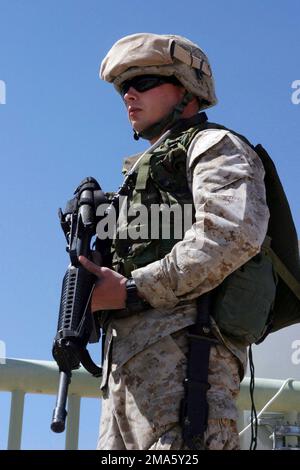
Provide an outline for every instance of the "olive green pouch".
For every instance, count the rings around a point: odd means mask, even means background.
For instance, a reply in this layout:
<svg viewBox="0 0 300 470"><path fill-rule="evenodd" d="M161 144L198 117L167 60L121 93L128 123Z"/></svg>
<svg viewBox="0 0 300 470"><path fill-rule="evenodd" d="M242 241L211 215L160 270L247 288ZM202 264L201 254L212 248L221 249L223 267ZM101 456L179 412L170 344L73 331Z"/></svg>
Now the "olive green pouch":
<svg viewBox="0 0 300 470"><path fill-rule="evenodd" d="M223 282L216 290L216 294L214 304L213 315L221 332L229 336L236 337L247 344L251 344L263 337L269 324L276 294L277 277L270 257L263 252L261 252L226 278Z"/></svg>

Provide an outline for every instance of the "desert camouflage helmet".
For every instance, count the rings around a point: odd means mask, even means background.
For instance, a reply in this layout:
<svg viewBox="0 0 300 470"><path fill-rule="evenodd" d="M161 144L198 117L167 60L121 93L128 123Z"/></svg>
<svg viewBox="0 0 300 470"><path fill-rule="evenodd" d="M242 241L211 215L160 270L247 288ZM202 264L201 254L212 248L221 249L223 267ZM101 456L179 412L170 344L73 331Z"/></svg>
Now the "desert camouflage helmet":
<svg viewBox="0 0 300 470"><path fill-rule="evenodd" d="M115 88L120 92L120 86L124 81L139 75L164 75L169 76L173 75L182 83L186 90L199 98L201 109L211 107L217 103L211 69L207 58L203 51L195 44L189 40L183 37L175 35L162 35L147 33L139 33L124 37L114 44L102 62L100 70L100 77L104 80L114 84Z"/></svg>

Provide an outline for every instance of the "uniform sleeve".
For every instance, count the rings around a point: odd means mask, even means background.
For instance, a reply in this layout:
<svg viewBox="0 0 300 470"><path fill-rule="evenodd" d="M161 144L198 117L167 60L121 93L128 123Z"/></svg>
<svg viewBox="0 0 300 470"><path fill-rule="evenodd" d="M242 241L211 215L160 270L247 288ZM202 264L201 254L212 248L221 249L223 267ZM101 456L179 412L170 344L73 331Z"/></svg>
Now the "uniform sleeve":
<svg viewBox="0 0 300 470"><path fill-rule="evenodd" d="M162 259L154 262L144 267L135 270L131 273L141 294L154 308L172 308L182 300L193 299L217 286L230 274L259 252L267 231L269 212L266 202L263 165L255 152L239 138L225 130L205 130L196 135L190 146L187 159L187 174L195 206L195 221L182 240L175 244L171 252Z"/></svg>

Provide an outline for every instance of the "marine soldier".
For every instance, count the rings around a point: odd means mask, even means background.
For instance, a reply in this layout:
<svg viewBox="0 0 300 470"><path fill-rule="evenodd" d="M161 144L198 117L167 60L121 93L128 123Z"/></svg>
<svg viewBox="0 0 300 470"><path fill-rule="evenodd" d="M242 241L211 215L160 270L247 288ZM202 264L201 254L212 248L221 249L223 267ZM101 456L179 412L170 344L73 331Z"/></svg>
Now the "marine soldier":
<svg viewBox="0 0 300 470"><path fill-rule="evenodd" d="M191 339L198 337L192 329L199 317L198 311L213 305L210 295L232 274L259 253L267 232L269 215L266 199L263 164L254 150L234 132L208 123L204 110L216 104L213 76L207 57L197 45L182 36L141 33L124 37L115 43L101 64L100 77L113 84L123 99L135 137L147 139L153 146L140 157L126 159L125 170L132 173L126 201L127 210L144 205L149 210L155 204L184 209L189 204L192 208L192 222L179 239L174 236L174 222L169 218L170 237L164 237L161 219L148 222L159 225L159 236L151 239L151 229L146 237L133 239L120 236L133 220L118 224L113 243L113 269L98 266L85 258L81 258L82 265L99 277L92 298L92 311L106 310L106 339L102 382L103 402L98 449L121 450L235 449L239 448L236 401L246 365L246 344L220 330L210 309L202 326L208 347L195 345L199 357L191 359ZM193 418L185 397L193 407L196 423L191 423Z"/></svg>

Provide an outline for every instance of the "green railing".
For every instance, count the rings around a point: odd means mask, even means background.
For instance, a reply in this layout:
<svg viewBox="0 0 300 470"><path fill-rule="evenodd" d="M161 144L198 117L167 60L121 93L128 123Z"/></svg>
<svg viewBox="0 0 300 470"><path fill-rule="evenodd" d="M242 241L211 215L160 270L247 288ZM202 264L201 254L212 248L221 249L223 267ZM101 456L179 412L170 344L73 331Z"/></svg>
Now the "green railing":
<svg viewBox="0 0 300 470"><path fill-rule="evenodd" d="M56 363L51 361L44 361L17 359L6 359L4 363L0 365L0 391L11 392L11 402L10 417L7 449L20 449L22 432L25 394L34 394L57 395L59 373ZM72 372L72 379L69 390L68 405L68 417L66 425L66 438L65 449L78 449L80 405L81 398L100 398L99 381L89 374L82 368Z"/></svg>
<svg viewBox="0 0 300 470"><path fill-rule="evenodd" d="M18 359L7 359L0 366L0 391L11 392L11 403L8 439L7 449L20 449L21 443L25 394L37 394L56 395L58 384L58 369L55 362ZM99 382L82 368L72 373L72 380L69 391L68 408L68 415L66 431L66 449L77 449L78 445L80 406L81 397L100 398ZM280 394L268 407L268 412L278 412L288 416L296 416L300 409L300 381L291 380L286 385ZM279 380L256 378L255 383L255 402L258 412L275 395L283 384L284 380ZM245 377L241 385L241 390L238 402L240 413L239 426L241 430L246 423L244 411L251 408L249 392L249 378Z"/></svg>

